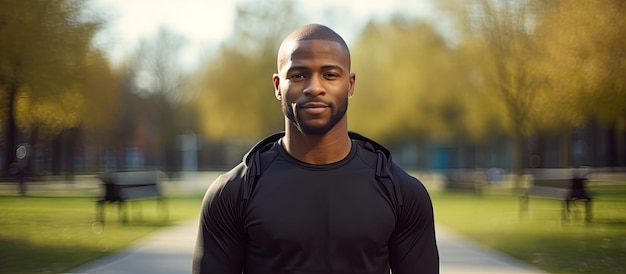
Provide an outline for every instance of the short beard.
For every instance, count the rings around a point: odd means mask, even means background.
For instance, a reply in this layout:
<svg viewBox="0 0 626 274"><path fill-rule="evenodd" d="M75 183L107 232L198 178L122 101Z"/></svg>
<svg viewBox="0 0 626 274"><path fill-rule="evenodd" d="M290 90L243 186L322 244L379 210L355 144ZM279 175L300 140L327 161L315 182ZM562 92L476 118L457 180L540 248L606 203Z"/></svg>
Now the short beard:
<svg viewBox="0 0 626 274"><path fill-rule="evenodd" d="M347 111L348 105L348 97L346 97L343 103L337 106L337 113L331 113L330 120L325 124L317 126L312 126L301 122L294 112L294 110L289 103L283 100L281 103L283 113L290 122L293 125L304 135L323 135L329 132L333 128L342 120L345 115Z"/></svg>

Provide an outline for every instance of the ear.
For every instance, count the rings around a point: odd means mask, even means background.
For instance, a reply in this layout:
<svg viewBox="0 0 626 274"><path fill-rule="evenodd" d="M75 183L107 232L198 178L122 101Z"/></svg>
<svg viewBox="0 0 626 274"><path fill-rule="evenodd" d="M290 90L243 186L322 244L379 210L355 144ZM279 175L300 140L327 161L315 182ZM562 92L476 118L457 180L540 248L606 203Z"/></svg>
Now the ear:
<svg viewBox="0 0 626 274"><path fill-rule="evenodd" d="M272 78L275 91L275 97L279 100L281 100L282 99L282 95L279 87L280 85L280 78L278 74L276 73L274 73Z"/></svg>
<svg viewBox="0 0 626 274"><path fill-rule="evenodd" d="M351 72L350 75L349 81L348 98L352 97L353 96L355 84L356 76L354 72Z"/></svg>

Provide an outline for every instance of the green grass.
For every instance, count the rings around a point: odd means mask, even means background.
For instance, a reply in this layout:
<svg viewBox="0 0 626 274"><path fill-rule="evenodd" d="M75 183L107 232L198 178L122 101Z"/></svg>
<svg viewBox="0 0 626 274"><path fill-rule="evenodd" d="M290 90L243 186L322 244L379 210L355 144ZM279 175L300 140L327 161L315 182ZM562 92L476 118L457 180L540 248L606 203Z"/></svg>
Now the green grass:
<svg viewBox="0 0 626 274"><path fill-rule="evenodd" d="M0 273L61 273L93 260L115 252L127 246L132 242L160 228L172 225L180 221L195 218L198 214L201 202L199 198L190 199L174 198L167 199L168 214L166 219L157 209L156 201L152 200L141 201L141 212L136 207L129 210L129 222L127 226L118 222L117 205L107 205L105 212L107 222L103 225L95 221L95 204L93 198L65 197L30 197L0 196Z"/></svg>
<svg viewBox="0 0 626 274"><path fill-rule="evenodd" d="M594 184L592 189L597 195L593 205L593 222L586 224L584 220L584 206L581 202L573 211L572 218L569 223L560 222L561 206L560 201L543 199L530 199L528 216L520 219L518 208L519 198L512 195L485 195L481 196L469 193L435 192L432 196L437 222L471 238L487 246L511 255L521 260L552 273L596 273L601 274L626 273L626 209L626 184L618 185L610 185Z"/></svg>

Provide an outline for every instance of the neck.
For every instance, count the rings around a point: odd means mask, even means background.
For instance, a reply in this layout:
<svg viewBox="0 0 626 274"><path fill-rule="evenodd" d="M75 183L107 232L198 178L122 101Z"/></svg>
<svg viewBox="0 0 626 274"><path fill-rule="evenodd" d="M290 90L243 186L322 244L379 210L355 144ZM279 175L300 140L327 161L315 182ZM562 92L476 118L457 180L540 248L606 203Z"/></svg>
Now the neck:
<svg viewBox="0 0 626 274"><path fill-rule="evenodd" d="M348 135L347 126L339 124L324 135L304 135L290 124L286 126L285 136L283 139L283 145L286 151L295 158L303 162L314 164L328 164L337 162L345 158L350 152L352 144Z"/></svg>

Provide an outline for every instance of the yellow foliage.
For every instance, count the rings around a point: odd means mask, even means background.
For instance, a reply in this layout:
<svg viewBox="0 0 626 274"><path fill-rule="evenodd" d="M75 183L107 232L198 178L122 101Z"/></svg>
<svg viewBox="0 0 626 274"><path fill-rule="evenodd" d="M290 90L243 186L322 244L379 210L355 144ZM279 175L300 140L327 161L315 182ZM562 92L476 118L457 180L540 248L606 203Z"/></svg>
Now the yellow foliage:
<svg viewBox="0 0 626 274"><path fill-rule="evenodd" d="M79 126L82 115L81 111L85 101L82 88L84 71L84 56L91 51L91 40L101 23L86 17L82 12L86 1L3 1L0 7L0 67L0 90L5 96L0 108L3 112L2 116L14 120L16 125L28 136L37 128L41 128L43 133L56 134L64 129ZM6 113L14 105L14 113ZM8 134L16 134L13 132L2 132Z"/></svg>
<svg viewBox="0 0 626 274"><path fill-rule="evenodd" d="M626 63L625 59L626 39L622 33L626 27L626 20L623 15L626 10L626 5L620 1L610 0L586 1L555 1L545 13L537 30L537 37L547 54L540 67L548 78L547 86L540 95L534 115L544 117L541 124L543 128L560 130L579 127L593 117L598 117L602 121L612 123L625 115L623 111L626 107L626 93L624 75L626 75Z"/></svg>

